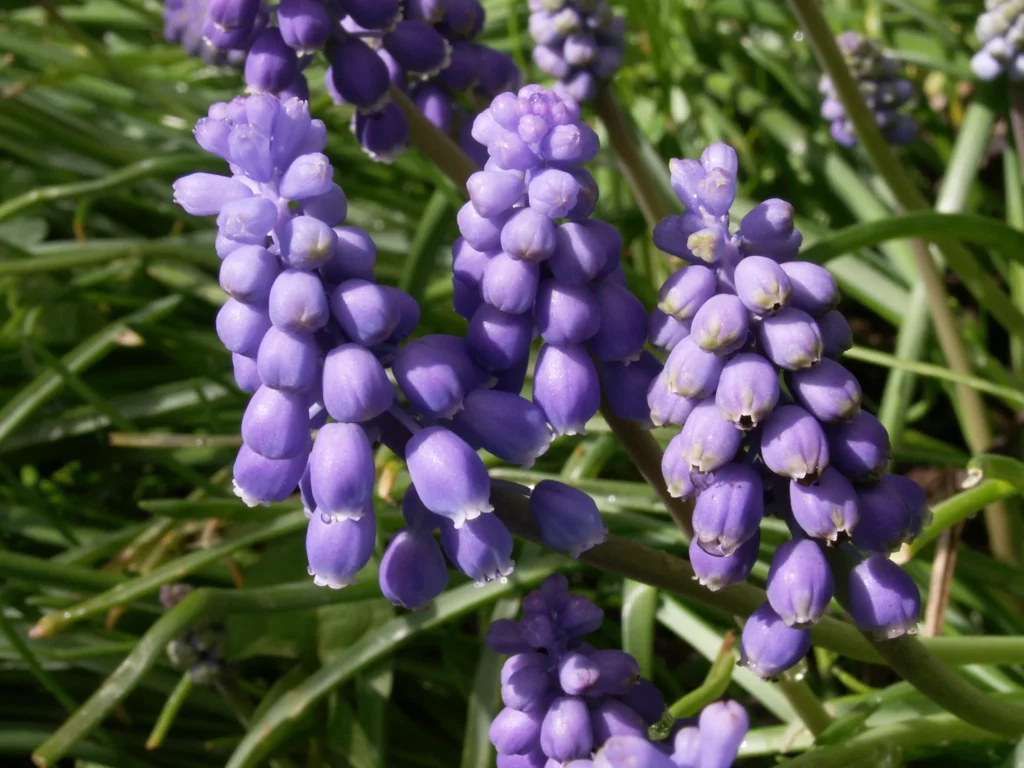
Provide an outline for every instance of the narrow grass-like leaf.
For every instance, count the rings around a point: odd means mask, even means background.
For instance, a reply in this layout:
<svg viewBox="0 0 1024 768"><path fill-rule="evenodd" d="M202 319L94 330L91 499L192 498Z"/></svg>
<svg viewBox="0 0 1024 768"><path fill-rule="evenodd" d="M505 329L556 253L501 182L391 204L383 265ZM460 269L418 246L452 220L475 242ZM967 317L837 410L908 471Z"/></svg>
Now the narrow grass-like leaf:
<svg viewBox="0 0 1024 768"><path fill-rule="evenodd" d="M654 635L655 613L658 601L657 590L647 585L627 579L623 581L622 592L622 648L636 659L644 676L650 679L653 675Z"/></svg>

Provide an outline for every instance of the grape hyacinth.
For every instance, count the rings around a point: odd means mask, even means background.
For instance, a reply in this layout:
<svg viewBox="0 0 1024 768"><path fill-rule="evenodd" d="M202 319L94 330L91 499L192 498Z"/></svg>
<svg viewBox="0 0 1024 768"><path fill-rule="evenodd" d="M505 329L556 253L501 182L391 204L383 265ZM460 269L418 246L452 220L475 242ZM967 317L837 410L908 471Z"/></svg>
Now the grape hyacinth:
<svg viewBox="0 0 1024 768"><path fill-rule="evenodd" d="M559 81L556 88L580 102L590 101L595 97L601 83L611 79L621 66L624 47L625 20L614 13L605 0L530 0L529 31L535 43L533 58L539 69Z"/></svg>
<svg viewBox="0 0 1024 768"><path fill-rule="evenodd" d="M878 41L867 39L852 31L847 31L837 37L838 46L866 104L875 117L878 126L888 142L895 145L908 144L916 136L917 126L912 116L905 113L905 108L915 99L916 89L910 81L899 76L899 63L885 55ZM830 131L835 142L851 148L856 142L855 128L848 119L831 79L823 75L818 86L824 98L821 108L821 116L830 123Z"/></svg>
<svg viewBox="0 0 1024 768"><path fill-rule="evenodd" d="M742 662L763 677L773 677L800 660L810 645L809 627L821 619L834 595L833 577L823 549L847 541L869 558L857 568L859 589L853 616L861 627L889 638L915 631L919 604L916 587L896 566L871 565L907 542L919 533L929 514L924 493L912 480L887 473L890 456L889 437L878 419L860 408L861 392L856 378L835 359L850 346L850 328L837 308L839 293L834 278L822 266L796 260L802 239L789 204L775 198L758 204L732 233L728 214L736 191L737 156L726 144L713 144L697 160L673 160L670 164L672 185L687 211L660 221L653 234L656 245L686 264L664 282L651 325L651 343L669 352L664 369L649 386L648 399L653 423L682 427L666 448L662 469L672 495L695 498L690 561L700 582L713 590L744 581L757 558L760 520L768 510L786 520L794 539L776 549L767 580L768 601L747 621L742 638Z"/></svg>
<svg viewBox="0 0 1024 768"><path fill-rule="evenodd" d="M671 719L659 690L641 675L638 663L629 653L615 649L595 649L584 638L601 627L604 612L586 597L571 594L565 577L554 573L523 599L524 616L518 621L503 619L491 623L485 641L494 652L509 654L500 674L503 708L491 723L489 736L498 753L497 768L549 768L553 766L624 768L635 766L674 768L727 768L732 764L750 724L745 710L736 702L716 702L705 707L696 720L675 721L670 738L662 742L648 740L648 727Z"/></svg>
<svg viewBox="0 0 1024 768"><path fill-rule="evenodd" d="M979 15L974 29L982 48L971 58L971 66L976 75L983 80L992 80L1005 73L1014 81L1024 79L1024 4L1018 0L986 0L984 12Z"/></svg>
<svg viewBox="0 0 1024 768"><path fill-rule="evenodd" d="M283 500L298 489L310 520L307 535L308 570L318 585L340 588L352 582L374 553L377 532L372 497L375 480L373 445L380 439L406 458L413 483L402 506L409 524L392 538L379 565L382 592L395 603L415 609L444 590L448 576L440 544L460 570L479 583L509 575L513 541L502 523L489 515L490 478L475 449L446 427L419 423L400 406L386 370L420 319L417 303L400 290L374 282L375 245L365 231L344 224L348 206L323 150L327 138L322 121L310 118L308 103L297 98L283 101L267 93L214 105L194 130L200 146L230 163L231 177L199 172L175 181L175 199L189 214L217 217L221 286L230 297L217 315L217 335L232 353L237 384L253 395L241 421L243 444L234 463L234 492L249 506ZM474 377L465 341L454 337L425 337L404 348L412 351L434 343L465 363L452 375ZM469 422L485 433L497 427L488 417ZM432 533L442 528L441 545Z"/></svg>

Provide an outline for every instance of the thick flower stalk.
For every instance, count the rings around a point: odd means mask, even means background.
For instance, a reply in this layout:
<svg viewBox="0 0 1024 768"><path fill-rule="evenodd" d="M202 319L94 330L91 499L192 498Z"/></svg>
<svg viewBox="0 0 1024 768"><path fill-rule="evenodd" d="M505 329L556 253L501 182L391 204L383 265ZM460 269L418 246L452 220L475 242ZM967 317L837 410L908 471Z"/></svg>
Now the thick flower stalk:
<svg viewBox="0 0 1024 768"><path fill-rule="evenodd" d="M983 48L972 56L971 65L976 75L983 80L992 80L1004 73L1013 81L1024 79L1024 3L1019 0L986 0L985 10L977 19L975 32Z"/></svg>
<svg viewBox="0 0 1024 768"><path fill-rule="evenodd" d="M318 585L340 588L352 582L374 553L376 527L372 496L375 479L373 444L382 439L406 457L413 483L404 503L408 526L391 539L380 565L381 590L396 603L414 609L442 592L449 576L433 530L450 526L456 533L442 531L442 543L455 564L479 583L511 572L511 536L489 512L490 479L480 458L466 442L445 427L418 422L400 406L387 373L402 341L416 329L420 309L405 292L374 282L375 245L365 231L344 225L348 204L322 151L327 139L322 121L311 119L307 103L296 98L284 102L266 93L213 106L194 131L199 145L230 162L231 176L196 173L175 182L175 199L191 215L217 215L217 253L222 259L220 283L230 297L217 316L217 335L232 353L238 387L253 394L240 424L244 443L234 464L234 492L249 506L284 500L298 488L310 519L307 537L308 569ZM458 350L465 341L452 337L434 337L445 350ZM428 343L419 339L406 350Z"/></svg>
<svg viewBox="0 0 1024 768"><path fill-rule="evenodd" d="M857 82L862 97L875 117L878 126L890 144L901 145L911 142L917 133L917 124L906 111L916 97L916 89L910 81L901 77L899 63L885 54L877 41L866 39L856 32L848 31L838 36L837 41L852 75ZM818 88L824 97L820 115L829 122L831 135L835 141L844 146L853 146L856 142L855 131L829 77L823 75Z"/></svg>
<svg viewBox="0 0 1024 768"><path fill-rule="evenodd" d="M757 558L760 521L767 511L785 519L794 538L776 550L768 576L767 603L749 618L742 636L742 662L764 677L773 677L797 662L810 646L809 628L823 616L834 594L833 576L822 549L848 540L869 558L854 569L852 614L859 626L887 638L915 631L920 602L914 582L884 557L917 535L929 514L923 490L911 480L887 473L891 447L883 425L860 407L861 389L855 377L836 360L851 344L850 328L836 307L840 298L834 278L821 266L795 260L803 237L793 224L793 207L778 198L763 202L748 213L731 233L729 212L736 190L737 157L728 145L713 144L696 160L673 160L670 165L673 186L687 213L666 218L655 228L655 244L687 264L664 282L652 321L652 343L670 352L664 370L653 382L647 396L654 424L682 427L666 450L662 467L668 487L676 497L696 497L690 558L700 581L713 590L745 580Z"/></svg>
<svg viewBox="0 0 1024 768"><path fill-rule="evenodd" d="M556 574L548 577L540 588L523 598L524 615L519 621L499 620L490 626L485 641L494 652L510 654L501 671L501 695L504 706L490 726L490 738L498 753L497 768L549 768L553 766L620 768L643 766L647 768L727 768L732 764L749 725L747 713L737 702L718 702L707 706L696 720L676 721L666 741L649 741L648 728L668 717L662 695L652 683L642 677L635 658L618 649L596 649L584 639L602 625L603 611L586 597L571 594L565 577Z"/></svg>
<svg viewBox="0 0 1024 768"><path fill-rule="evenodd" d="M529 31L536 45L533 51L533 58L539 69L559 81L557 88L580 102L590 101L595 97L601 82L611 79L621 66L624 47L625 20L614 13L608 3L603 0L530 0Z"/></svg>

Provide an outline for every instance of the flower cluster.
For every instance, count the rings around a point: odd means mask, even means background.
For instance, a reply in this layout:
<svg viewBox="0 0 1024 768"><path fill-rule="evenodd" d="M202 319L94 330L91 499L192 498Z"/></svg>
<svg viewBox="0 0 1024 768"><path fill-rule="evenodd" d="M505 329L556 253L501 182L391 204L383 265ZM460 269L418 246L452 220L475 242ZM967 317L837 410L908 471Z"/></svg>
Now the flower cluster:
<svg viewBox="0 0 1024 768"><path fill-rule="evenodd" d="M611 78L621 66L624 47L625 20L615 14L605 0L530 0L529 31L536 44L533 53L533 60L543 72L559 80L559 88L580 102L589 101L595 97L600 83Z"/></svg>
<svg viewBox="0 0 1024 768"><path fill-rule="evenodd" d="M986 10L977 19L975 32L983 48L972 57L971 66L977 76L984 80L991 80L1006 72L1012 80L1024 79L1024 3L1019 0L986 0L985 6Z"/></svg>
<svg viewBox="0 0 1024 768"><path fill-rule="evenodd" d="M853 617L861 627L890 637L915 630L920 598L912 581L884 556L917 535L929 514L923 490L908 478L887 474L890 450L887 432L875 417L860 409L861 389L855 377L834 359L851 345L850 327L836 309L840 296L834 278L820 265L795 260L801 241L789 203L773 198L754 207L731 234L729 212L736 191L737 157L728 145L714 144L699 159L670 162L672 185L688 212L662 220L653 234L658 247L688 263L665 282L652 323L652 342L670 351L665 367L648 390L653 423L682 426L664 454L663 474L674 497L696 497L690 558L700 582L714 589L745 580L756 560L766 492L776 513L788 522L794 539L776 549L768 579L768 601L747 623L742 636L743 661L761 676L772 677L792 665L809 649L809 627L822 617L833 595L833 578L821 544L832 546L848 538L861 553L874 555L853 570L851 596Z"/></svg>
<svg viewBox="0 0 1024 768"><path fill-rule="evenodd" d="M566 765L576 768L628 768L633 765L648 768L729 768L749 727L746 712L735 702L716 703L705 708L697 722L677 721L672 739L662 743L648 740L648 728L667 716L664 700L655 685L641 677L639 666L631 655L618 649L596 649L585 641L585 636L599 629L604 618L601 609L585 597L571 594L564 576L551 575L523 600L524 616L518 621L498 620L488 629L486 644L494 651L511 655L501 670L501 697L505 706L490 725L490 738L498 752L497 768L537 768Z"/></svg>
<svg viewBox="0 0 1024 768"><path fill-rule="evenodd" d="M916 136L917 126L913 118L901 111L913 100L916 90L910 81L898 76L898 63L884 54L877 41L864 38L856 32L848 31L838 36L837 41L849 69L869 110L875 115L876 123L888 141L895 145L907 144ZM830 131L834 140L844 146L853 146L856 142L856 135L852 124L846 117L844 108L829 77L822 76L818 90L825 96L821 109L821 116L831 124Z"/></svg>
<svg viewBox="0 0 1024 768"><path fill-rule="evenodd" d="M166 646L166 652L168 659L175 668L187 671L195 684L211 684L223 674L225 666L224 656L225 632L222 623L214 621L203 621L189 625L181 635L172 639ZM170 610L191 593L192 587L182 583L164 584L159 591L160 602L165 610Z"/></svg>

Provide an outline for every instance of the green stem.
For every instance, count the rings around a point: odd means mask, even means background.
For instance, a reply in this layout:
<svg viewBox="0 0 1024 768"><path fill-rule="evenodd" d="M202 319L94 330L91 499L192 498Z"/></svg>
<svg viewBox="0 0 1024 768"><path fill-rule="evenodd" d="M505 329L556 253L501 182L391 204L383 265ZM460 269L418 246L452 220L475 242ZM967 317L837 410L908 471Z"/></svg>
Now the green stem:
<svg viewBox="0 0 1024 768"><path fill-rule="evenodd" d="M938 537L941 532L950 528L991 504L1018 495L1018 490L1014 485L1006 481L995 479L986 479L973 488L961 492L947 499L933 509L933 520L910 545L907 551L907 559L919 553Z"/></svg>
<svg viewBox="0 0 1024 768"><path fill-rule="evenodd" d="M0 550L0 577L29 581L43 586L58 587L78 592L94 590L108 590L124 582L125 578L115 573L56 562L54 560L16 553L8 550Z"/></svg>
<svg viewBox="0 0 1024 768"><path fill-rule="evenodd" d="M10 645L18 654L29 671L45 690L49 692L68 713L74 712L79 705L64 688L44 669L28 646L2 611L0 609L0 630Z"/></svg>
<svg viewBox="0 0 1024 768"><path fill-rule="evenodd" d="M182 676L165 703L146 743L146 750L153 750L159 748L164 740L186 699L191 691L193 683L190 672L186 671Z"/></svg>
<svg viewBox="0 0 1024 768"><path fill-rule="evenodd" d="M782 675L776 684L810 732L816 736L824 731L833 722L833 718L826 710L822 702L813 692L805 681L792 672L787 672Z"/></svg>
<svg viewBox="0 0 1024 768"><path fill-rule="evenodd" d="M1006 216L1007 224L1019 231L1024 229L1024 179L1022 179L1021 164L1024 158L1018 150L1008 147L1003 152L1003 165L1005 184ZM1008 280L1011 297L1018 308L1024 309L1024 265L1011 261L1008 265ZM1024 339L1013 337L1011 341L1011 356L1015 375L1019 378L1024 374Z"/></svg>
<svg viewBox="0 0 1024 768"><path fill-rule="evenodd" d="M474 173L480 170L470 158L464 154L456 143L427 120L405 93L392 84L390 91L390 97L406 116L409 126L409 139L411 144L416 147L442 171L455 185L460 192L464 193L467 180Z"/></svg>
<svg viewBox="0 0 1024 768"><path fill-rule="evenodd" d="M722 697L728 688L732 678L732 673L736 666L736 656L733 650L734 636L730 631L725 637L718 655L709 670L702 685L682 696L669 707L672 716L678 719L686 718L697 715L704 707Z"/></svg>

